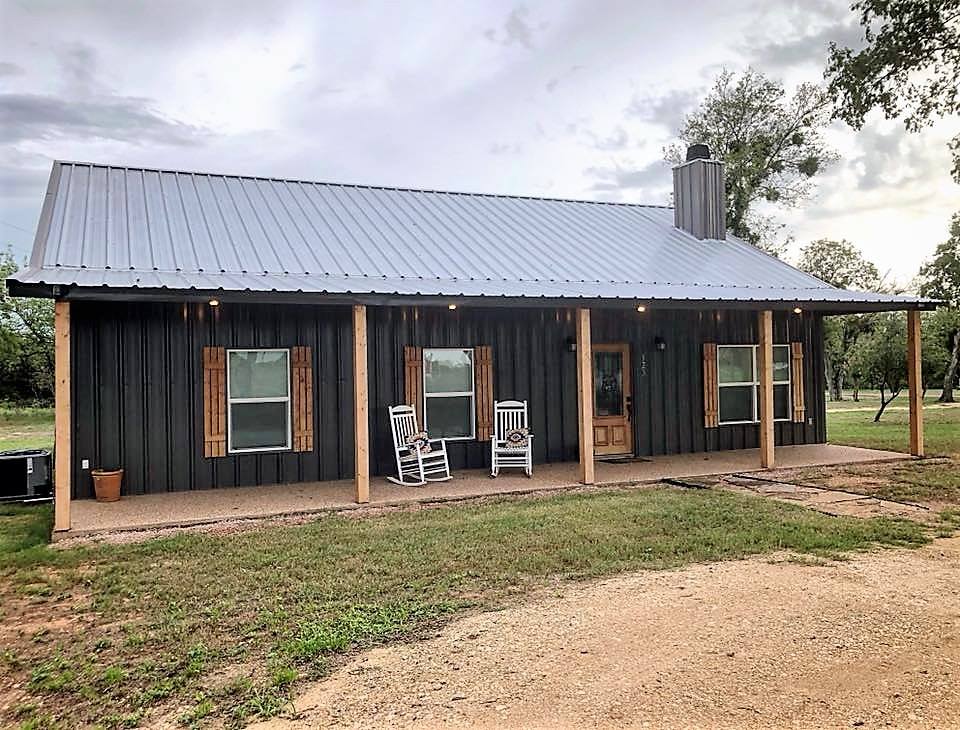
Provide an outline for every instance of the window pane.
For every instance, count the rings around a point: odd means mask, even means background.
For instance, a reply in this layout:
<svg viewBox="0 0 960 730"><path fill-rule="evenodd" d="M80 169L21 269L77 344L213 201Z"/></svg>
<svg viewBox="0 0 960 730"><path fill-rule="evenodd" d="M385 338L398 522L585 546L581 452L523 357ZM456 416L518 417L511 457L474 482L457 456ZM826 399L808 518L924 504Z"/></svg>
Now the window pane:
<svg viewBox="0 0 960 730"><path fill-rule="evenodd" d="M450 349L424 349L424 366L426 393L461 392L473 391L472 350Z"/></svg>
<svg viewBox="0 0 960 730"><path fill-rule="evenodd" d="M425 416L426 426L430 438L445 438L468 437L472 435L472 398L468 396L458 397L429 397L425 399Z"/></svg>
<svg viewBox="0 0 960 730"><path fill-rule="evenodd" d="M753 352L751 347L718 347L718 371L720 383L735 382L753 382Z"/></svg>
<svg viewBox="0 0 960 730"><path fill-rule="evenodd" d="M594 357L594 376L595 410L595 416L617 416L623 414L623 357L621 352L595 352Z"/></svg>
<svg viewBox="0 0 960 730"><path fill-rule="evenodd" d="M774 385L774 418L786 420L790 418L790 385Z"/></svg>
<svg viewBox="0 0 960 730"><path fill-rule="evenodd" d="M790 373L791 359L789 346L774 346L773 371L773 380L776 382L789 382L790 378Z"/></svg>
<svg viewBox="0 0 960 730"><path fill-rule="evenodd" d="M288 404L284 402L275 402L271 403L231 403L231 445L233 449L272 448L288 446L287 437Z"/></svg>
<svg viewBox="0 0 960 730"><path fill-rule="evenodd" d="M719 388L719 403L720 411L719 418L721 422L738 421L754 421L754 415L753 398L754 386L731 386Z"/></svg>
<svg viewBox="0 0 960 730"><path fill-rule="evenodd" d="M288 382L289 370L286 351L245 351L229 353L230 398L251 398L284 397L288 395Z"/></svg>

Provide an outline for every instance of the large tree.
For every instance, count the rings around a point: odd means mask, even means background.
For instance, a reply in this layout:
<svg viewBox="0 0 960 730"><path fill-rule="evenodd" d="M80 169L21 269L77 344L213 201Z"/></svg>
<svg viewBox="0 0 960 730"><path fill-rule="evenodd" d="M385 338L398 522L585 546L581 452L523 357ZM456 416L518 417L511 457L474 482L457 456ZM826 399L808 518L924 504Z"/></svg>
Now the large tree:
<svg viewBox="0 0 960 730"><path fill-rule="evenodd" d="M900 393L907 385L906 330L904 318L897 314L885 313L876 316L870 331L861 334L851 352L852 367L862 374L865 384L879 389L881 404L874 418L875 422L879 421L885 409Z"/></svg>
<svg viewBox="0 0 960 730"><path fill-rule="evenodd" d="M52 400L54 360L53 308L51 300L12 298L6 292L5 279L18 269L15 259L9 251L0 251L0 401L47 403Z"/></svg>
<svg viewBox="0 0 960 730"><path fill-rule="evenodd" d="M937 119L960 113L960 0L856 0L851 9L858 14L863 31L863 49L856 50L831 44L829 61L825 73L829 91L836 102L835 116L858 129L863 126L866 116L872 109L880 109L888 119L902 118L907 129L914 132ZM954 178L960 183L960 134L951 139Z"/></svg>
<svg viewBox="0 0 960 730"><path fill-rule="evenodd" d="M943 313L935 322L945 340L947 349L950 353L949 360L944 370L943 387L939 400L943 402L954 402L953 390L956 384L960 365L960 211L953 215L947 240L938 246L932 259L924 263L920 270L920 293L925 296L941 300L947 303L949 311Z"/></svg>
<svg viewBox="0 0 960 730"><path fill-rule="evenodd" d="M858 248L846 240L819 239L808 244L802 248L797 264L799 268L834 286L845 289L876 290L882 288L883 282L875 265L864 257ZM850 378L854 383L854 400L858 400L859 384L861 372L852 358L853 348L859 337L870 330L873 319L867 315L845 315L824 318L824 355L826 376L831 400L842 400L844 383Z"/></svg>
<svg viewBox="0 0 960 730"><path fill-rule="evenodd" d="M823 140L821 132L831 118L830 98L822 87L802 83L789 97L782 83L770 79L750 68L740 75L724 70L699 108L685 118L678 133L681 144L672 145L666 149L666 159L674 164L683 160L687 146L697 143L707 143L714 157L725 162L727 204L727 226L737 235L768 250L773 246L771 219L757 212L757 204L763 201L791 207L808 195L811 189L811 181L835 156Z"/></svg>

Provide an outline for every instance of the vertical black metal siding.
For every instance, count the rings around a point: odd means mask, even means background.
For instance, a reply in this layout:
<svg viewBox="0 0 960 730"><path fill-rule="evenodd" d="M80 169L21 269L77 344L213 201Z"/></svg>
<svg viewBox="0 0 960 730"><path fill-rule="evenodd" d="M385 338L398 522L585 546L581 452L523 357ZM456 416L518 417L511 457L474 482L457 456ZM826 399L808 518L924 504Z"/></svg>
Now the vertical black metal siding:
<svg viewBox="0 0 960 730"><path fill-rule="evenodd" d="M132 494L346 478L353 475L352 342L350 308L300 305L229 304L213 309L204 304L74 302L73 307L74 497L92 496L89 473L81 469L81 459L89 459L92 466L124 466L126 492ZM403 346L452 347L492 346L495 397L529 400L536 462L568 461L577 459L576 357L566 346L575 333L572 310L408 307L370 307L368 315L371 459L373 474L387 474L394 469L386 408L403 400ZM702 409L702 342L749 344L757 341L756 312L648 311L594 310L592 335L595 343L631 343L635 453L649 455L757 447L759 430L751 424L704 429ZM236 455L213 459L203 458L201 350L206 345L230 347L313 347L315 387L315 451ZM804 341L807 408L812 424L777 423L777 444L825 442L825 405L822 384L822 325L819 316L775 315L775 341ZM485 467L488 462L488 445L480 442L452 442L449 449L454 469ZM656 350L655 338L662 337L667 349Z"/></svg>

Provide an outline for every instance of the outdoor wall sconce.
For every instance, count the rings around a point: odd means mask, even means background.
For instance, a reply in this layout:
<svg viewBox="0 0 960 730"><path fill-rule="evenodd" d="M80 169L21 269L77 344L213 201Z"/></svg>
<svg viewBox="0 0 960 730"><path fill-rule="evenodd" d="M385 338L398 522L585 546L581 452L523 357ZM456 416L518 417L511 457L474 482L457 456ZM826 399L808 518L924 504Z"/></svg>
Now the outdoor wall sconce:
<svg viewBox="0 0 960 730"><path fill-rule="evenodd" d="M656 336L654 342L655 346L658 351L666 351L666 344L665 340L660 336Z"/></svg>
<svg viewBox="0 0 960 730"><path fill-rule="evenodd" d="M574 337L568 336L565 341L565 350L572 353L576 352L577 348L576 341Z"/></svg>
<svg viewBox="0 0 960 730"><path fill-rule="evenodd" d="M796 307L793 309L793 313L797 315L799 315L802 313L802 309L800 307Z"/></svg>
<svg viewBox="0 0 960 730"><path fill-rule="evenodd" d="M208 303L210 307L216 307L220 304L219 300L215 299L211 299Z"/></svg>

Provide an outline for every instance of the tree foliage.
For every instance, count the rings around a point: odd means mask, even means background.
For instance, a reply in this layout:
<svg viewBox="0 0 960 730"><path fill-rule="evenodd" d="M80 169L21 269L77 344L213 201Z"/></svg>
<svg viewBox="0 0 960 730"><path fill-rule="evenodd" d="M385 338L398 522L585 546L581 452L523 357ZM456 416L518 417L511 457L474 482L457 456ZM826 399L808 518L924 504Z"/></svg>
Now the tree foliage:
<svg viewBox="0 0 960 730"><path fill-rule="evenodd" d="M836 287L847 289L871 290L876 291L881 285L881 278L876 266L865 258L858 248L845 239L838 241L827 239L820 239L810 243L801 249L798 267L807 272Z"/></svg>
<svg viewBox="0 0 960 730"><path fill-rule="evenodd" d="M943 402L954 402L953 392L960 372L960 211L952 216L947 240L938 246L932 259L924 263L919 272L919 290L922 295L944 301L948 307L937 311L937 318L932 318L935 335L934 346L944 348L945 354L943 365L939 370L942 374L942 390L939 400Z"/></svg>
<svg viewBox="0 0 960 730"><path fill-rule="evenodd" d="M864 258L858 248L846 240L818 239L802 248L797 265L801 269L836 287L876 291L882 287L882 280L875 265ZM854 386L856 400L863 374L852 356L854 346L860 336L870 330L872 323L870 315L854 314L830 317L824 319L824 343L825 365L831 400L843 400L843 385L850 380Z"/></svg>
<svg viewBox="0 0 960 730"><path fill-rule="evenodd" d="M871 329L860 335L851 351L852 367L862 374L865 384L880 389L881 405L873 420L879 421L885 409L907 385L906 336L906 327L904 317L895 313L883 313L875 316Z"/></svg>
<svg viewBox="0 0 960 730"><path fill-rule="evenodd" d="M5 279L19 268L11 252L0 252L0 276L5 281L0 287L0 401L23 403L48 403L52 401L53 391L54 351L53 301L45 299L12 298L6 291Z"/></svg>
<svg viewBox="0 0 960 730"><path fill-rule="evenodd" d="M707 144L715 158L725 162L727 205L727 225L735 234L756 245L770 249L772 243L772 221L756 212L757 203L765 201L787 207L795 205L811 192L811 180L836 156L823 140L821 132L830 119L830 100L823 87L802 83L789 98L782 83L769 79L759 72L749 69L740 75L724 70L699 108L685 118L678 134L680 142L666 149L666 159L674 164L683 160L687 146L697 143Z"/></svg>
<svg viewBox="0 0 960 730"><path fill-rule="evenodd" d="M858 13L863 32L864 47L858 51L831 43L829 60L825 73L829 91L836 103L835 115L857 129L863 126L866 115L873 109L880 109L888 119L902 118L908 131L916 131L934 121L960 112L960 0L857 0L851 8ZM953 176L960 183L960 134L949 143L954 155Z"/></svg>

